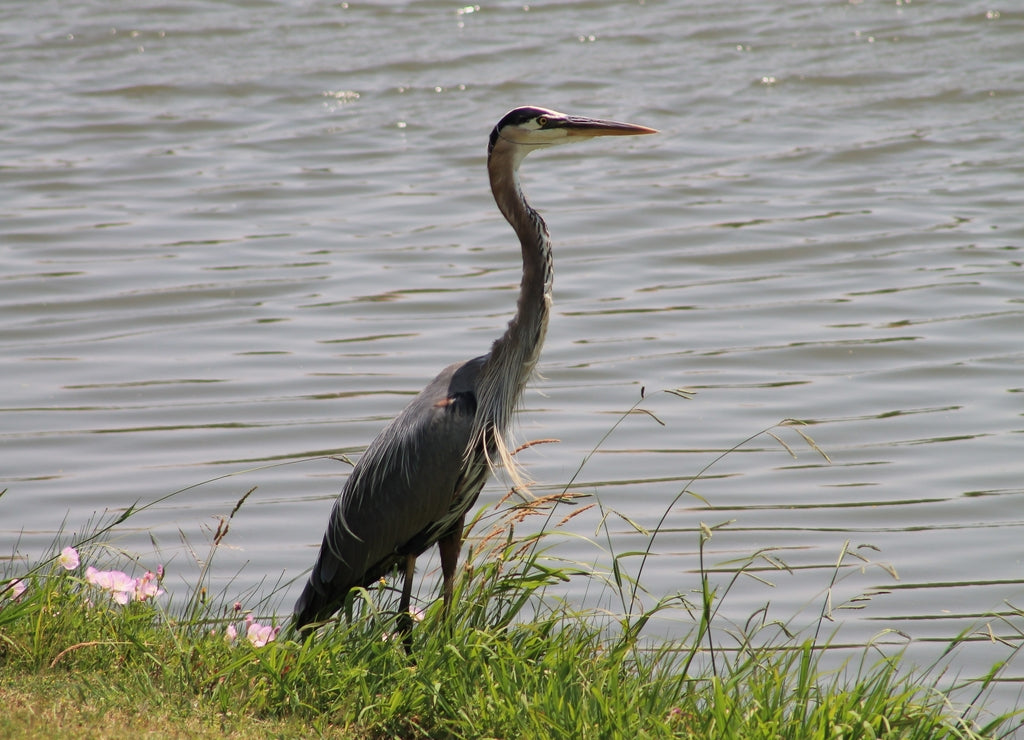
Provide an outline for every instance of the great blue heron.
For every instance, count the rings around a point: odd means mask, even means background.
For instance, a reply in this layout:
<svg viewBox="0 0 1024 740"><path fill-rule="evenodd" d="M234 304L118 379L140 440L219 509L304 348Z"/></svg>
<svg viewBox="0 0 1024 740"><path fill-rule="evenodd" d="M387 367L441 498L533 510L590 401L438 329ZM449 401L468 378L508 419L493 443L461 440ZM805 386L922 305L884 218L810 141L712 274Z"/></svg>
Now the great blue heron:
<svg viewBox="0 0 1024 740"><path fill-rule="evenodd" d="M654 129L630 124L572 116L536 107L519 107L507 113L490 133L487 162L490 184L497 205L521 241L523 272L516 314L488 354L445 368L373 441L353 469L332 510L316 564L295 607L294 624L299 628L325 620L341 607L352 587L366 587L398 567L405 571L399 616L408 624L415 559L436 542L440 551L444 605L449 608L467 510L474 504L493 464L511 465L505 437L524 388L536 366L547 327L552 294L553 264L549 235L542 217L528 205L520 186L518 169L525 156L535 150L596 136L652 134Z"/></svg>

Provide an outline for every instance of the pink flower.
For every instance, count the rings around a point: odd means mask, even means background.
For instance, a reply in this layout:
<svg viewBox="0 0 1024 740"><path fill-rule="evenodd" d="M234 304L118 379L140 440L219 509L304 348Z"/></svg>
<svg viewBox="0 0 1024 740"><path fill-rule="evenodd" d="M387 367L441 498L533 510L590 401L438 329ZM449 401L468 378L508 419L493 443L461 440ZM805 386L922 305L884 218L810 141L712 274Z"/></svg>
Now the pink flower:
<svg viewBox="0 0 1024 740"><path fill-rule="evenodd" d="M109 593L110 597L118 604L125 605L133 600L144 601L161 595L165 592L159 587L159 575L148 571L138 579L132 578L121 571L100 571L90 565L86 570L85 576L87 582L96 587Z"/></svg>
<svg viewBox="0 0 1024 740"><path fill-rule="evenodd" d="M66 570L70 571L76 569L80 563L79 555L75 548L68 546L63 549L58 559L59 564Z"/></svg>
<svg viewBox="0 0 1024 740"><path fill-rule="evenodd" d="M151 572L147 571L144 575L135 582L134 593L135 599L139 601L145 601L150 598L155 598L165 592L159 587L158 576Z"/></svg>
<svg viewBox="0 0 1024 740"><path fill-rule="evenodd" d="M247 638L254 647L262 647L275 639L281 627L274 627L270 625L262 625L257 622L253 621L248 624Z"/></svg>
<svg viewBox="0 0 1024 740"><path fill-rule="evenodd" d="M237 638L237 630L235 626L229 623L225 631L225 637L228 642L234 642Z"/></svg>
<svg viewBox="0 0 1024 740"><path fill-rule="evenodd" d="M87 583L104 589L109 581L108 572L98 570L92 566L88 566L85 574Z"/></svg>
<svg viewBox="0 0 1024 740"><path fill-rule="evenodd" d="M8 596L14 601L20 601L21 597L27 589L27 586L23 580L19 579L13 579L7 583L5 587L0 591L4 596Z"/></svg>
<svg viewBox="0 0 1024 740"><path fill-rule="evenodd" d="M121 571L100 571L90 565L86 571L86 580L91 584L109 593L112 599L118 604L125 605L130 602L136 593L137 581Z"/></svg>

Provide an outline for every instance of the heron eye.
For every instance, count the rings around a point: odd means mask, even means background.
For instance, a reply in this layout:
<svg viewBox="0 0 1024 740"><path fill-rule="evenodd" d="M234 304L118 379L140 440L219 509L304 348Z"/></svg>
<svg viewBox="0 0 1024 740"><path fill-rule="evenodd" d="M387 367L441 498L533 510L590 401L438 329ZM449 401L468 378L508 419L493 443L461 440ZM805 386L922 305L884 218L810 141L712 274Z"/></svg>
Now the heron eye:
<svg viewBox="0 0 1024 740"><path fill-rule="evenodd" d="M549 119L545 116L541 116L536 119L537 124L542 128L548 124Z"/></svg>

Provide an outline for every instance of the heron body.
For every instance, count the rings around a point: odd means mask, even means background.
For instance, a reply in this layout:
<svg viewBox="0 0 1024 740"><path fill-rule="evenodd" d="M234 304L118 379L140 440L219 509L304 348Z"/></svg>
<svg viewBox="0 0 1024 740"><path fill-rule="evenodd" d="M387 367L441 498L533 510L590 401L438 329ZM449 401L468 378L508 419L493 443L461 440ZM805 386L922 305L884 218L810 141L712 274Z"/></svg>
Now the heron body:
<svg viewBox="0 0 1024 740"><path fill-rule="evenodd" d="M542 108L522 107L508 112L490 134L487 165L492 192L500 211L513 227L522 245L523 274L516 312L504 333L485 355L444 368L374 440L357 463L333 507L316 564L295 607L295 626L301 628L327 619L342 606L351 588L368 586L396 568L405 570L400 612L408 615L415 559L437 542L440 548L444 603L449 606L467 510L474 504L494 465L511 465L506 439L515 409L536 366L547 329L553 277L552 251L546 225L538 213L529 206L520 187L518 169L524 157L533 150L594 136L656 133L643 126L571 116Z"/></svg>

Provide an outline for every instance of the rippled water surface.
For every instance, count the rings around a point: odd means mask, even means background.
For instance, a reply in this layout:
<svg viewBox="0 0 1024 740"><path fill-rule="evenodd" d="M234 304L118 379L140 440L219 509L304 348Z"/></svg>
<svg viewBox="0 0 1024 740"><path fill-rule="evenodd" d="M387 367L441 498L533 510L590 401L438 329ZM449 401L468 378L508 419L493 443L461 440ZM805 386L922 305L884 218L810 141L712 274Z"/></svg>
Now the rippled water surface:
<svg viewBox="0 0 1024 740"><path fill-rule="evenodd" d="M157 4L37 3L0 8L0 135L0 372L0 547L30 556L89 518L230 473L259 469L199 486L132 517L116 542L148 557L153 535L169 563L169 590L193 561L178 532L204 553L204 533L253 485L215 564L214 581L236 588L299 577L311 563L346 465L326 460L267 468L262 465L342 452L354 457L437 369L485 351L512 315L519 278L518 245L490 199L483 165L487 133L507 108L526 103L655 126L660 136L600 141L532 156L523 167L525 187L548 221L556 246L555 306L539 378L527 393L518 437L560 439L521 455L539 494L561 490L596 446L572 487L650 528L672 507L642 577L652 599L696 586L698 524L721 525L706 548L712 566L767 550L760 576L736 584L722 610L739 623L768 601L772 617L813 624L844 545L896 570L848 569L832 600L872 595L859 611L837 611L841 643L861 643L888 628L911 636L913 659L928 665L950 637L972 628L1012 636L1018 628L989 616L1024 605L1024 279L1023 12L988 2L599 2L456 4L429 2L223 4L187 1ZM980 675L1009 650L981 639L957 653L957 671ZM764 434L717 461L720 453L786 418L795 418L832 460L829 464L788 427L775 430L797 456ZM614 524L616 552L643 548L647 539ZM1009 680L995 695L1003 708L1019 704L1020 684ZM575 532L594 537L597 509L571 520ZM505 490L501 481L486 488L480 503L493 504ZM681 387L697 391L692 401L656 391ZM595 551L579 543L566 554L592 561ZM1016 658L1004 676L1020 680L1024 664ZM421 598L435 593L427 562ZM600 442L645 391L645 401Z"/></svg>

